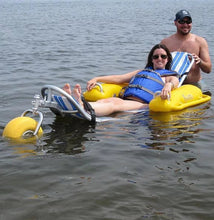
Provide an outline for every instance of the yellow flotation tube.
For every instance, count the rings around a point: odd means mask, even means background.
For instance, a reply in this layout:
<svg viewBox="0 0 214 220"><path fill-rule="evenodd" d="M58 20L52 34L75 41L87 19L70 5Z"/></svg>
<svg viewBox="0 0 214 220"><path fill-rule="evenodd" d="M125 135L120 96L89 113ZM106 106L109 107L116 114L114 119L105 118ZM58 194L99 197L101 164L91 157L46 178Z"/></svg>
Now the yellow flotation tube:
<svg viewBox="0 0 214 220"><path fill-rule="evenodd" d="M83 93L84 98L88 101L96 101L100 99L103 99L111 97L118 97L120 92L123 87L127 86L127 84L110 84L104 83L102 84L98 83L91 91L87 91Z"/></svg>
<svg viewBox="0 0 214 220"><path fill-rule="evenodd" d="M17 117L8 122L8 123L5 127L2 135L3 137L11 139L17 142L25 142L23 141L27 139L26 138L25 136L29 137L29 135L32 135L36 129L37 125L37 121L29 117ZM43 133L43 131L41 127L40 127L37 134L37 137L40 137ZM31 137L30 140L35 139L37 138L34 136Z"/></svg>
<svg viewBox="0 0 214 220"><path fill-rule="evenodd" d="M182 110L189 107L204 103L208 101L212 98L208 95L203 94L201 90L197 87L192 85L187 84L189 85L184 85L172 91L171 94L170 100L163 100L159 97L161 96L156 96L149 104L149 108L151 111L158 112L169 112Z"/></svg>
<svg viewBox="0 0 214 220"><path fill-rule="evenodd" d="M149 109L154 112L169 112L182 110L189 107L201 104L210 100L212 98L208 95L206 95L202 93L201 89L193 85L188 84L180 87L176 89L171 92L171 96L169 100L162 100L160 96L156 96L153 100L152 99L149 105ZM111 97L118 97L123 88L127 86L127 84L112 84L102 83L104 84L99 84L94 87L91 91L87 91L83 94L85 99L88 101L96 101L100 99L103 99Z"/></svg>

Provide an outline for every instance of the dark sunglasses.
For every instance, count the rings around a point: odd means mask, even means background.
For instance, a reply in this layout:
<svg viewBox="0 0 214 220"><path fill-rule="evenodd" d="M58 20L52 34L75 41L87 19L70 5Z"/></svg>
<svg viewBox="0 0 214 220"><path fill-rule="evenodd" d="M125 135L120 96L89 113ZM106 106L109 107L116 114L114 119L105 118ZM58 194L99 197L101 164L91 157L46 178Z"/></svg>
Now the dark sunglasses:
<svg viewBox="0 0 214 220"><path fill-rule="evenodd" d="M178 23L181 24L186 24L184 23L188 24L191 24L192 22L192 20L178 20Z"/></svg>
<svg viewBox="0 0 214 220"><path fill-rule="evenodd" d="M161 54L162 55L153 55L152 58L154 59L158 59L159 57L159 56L163 59L166 59L167 57L167 55Z"/></svg>

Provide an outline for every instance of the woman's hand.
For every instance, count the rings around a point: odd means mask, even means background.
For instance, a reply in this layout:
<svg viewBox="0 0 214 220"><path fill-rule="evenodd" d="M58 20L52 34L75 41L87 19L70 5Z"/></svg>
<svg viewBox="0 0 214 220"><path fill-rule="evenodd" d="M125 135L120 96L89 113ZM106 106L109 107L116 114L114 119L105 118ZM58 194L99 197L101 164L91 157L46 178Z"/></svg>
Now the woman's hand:
<svg viewBox="0 0 214 220"><path fill-rule="evenodd" d="M89 92L92 88L93 90L93 88L96 84L97 82L97 78L96 77L92 79L87 82L87 89Z"/></svg>
<svg viewBox="0 0 214 220"><path fill-rule="evenodd" d="M161 92L160 97L163 99L169 99L171 95L171 91L173 88L173 83L172 82L169 82L165 83L164 87Z"/></svg>
<svg viewBox="0 0 214 220"><path fill-rule="evenodd" d="M176 89L179 83L179 81L177 77L178 76L167 76L165 79L165 84L161 92L160 97L163 99L169 99L171 95L171 90L175 89L175 87Z"/></svg>

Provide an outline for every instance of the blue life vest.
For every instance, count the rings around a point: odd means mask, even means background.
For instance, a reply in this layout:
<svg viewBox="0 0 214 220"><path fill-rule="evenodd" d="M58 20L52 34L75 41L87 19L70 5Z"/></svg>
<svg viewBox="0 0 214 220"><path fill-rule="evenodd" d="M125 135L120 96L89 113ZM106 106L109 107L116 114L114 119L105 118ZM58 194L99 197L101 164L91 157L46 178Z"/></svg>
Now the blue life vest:
<svg viewBox="0 0 214 220"><path fill-rule="evenodd" d="M124 93L123 98L130 97L136 97L140 99L144 102L149 103L153 98L155 93L162 90L164 86L164 83L161 77L163 76L178 75L175 71L163 69L159 70L155 70L155 71L149 68L150 69L145 69L135 75L131 80L129 84Z"/></svg>

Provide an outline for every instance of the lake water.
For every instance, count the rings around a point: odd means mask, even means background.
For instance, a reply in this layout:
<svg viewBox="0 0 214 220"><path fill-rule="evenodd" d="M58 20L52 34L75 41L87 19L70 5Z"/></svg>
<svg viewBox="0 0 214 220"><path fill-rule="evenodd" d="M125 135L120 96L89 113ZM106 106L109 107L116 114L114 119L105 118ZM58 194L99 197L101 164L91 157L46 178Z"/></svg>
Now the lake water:
<svg viewBox="0 0 214 220"><path fill-rule="evenodd" d="M214 114L213 99L209 103L177 113L165 114L152 114L147 111L133 114L122 113L117 116L122 120L99 123L93 126L82 121L55 117L50 111L44 109L44 120L43 124L44 136L35 144L12 144L0 137L0 175L1 179L0 192L0 220L71 219L141 220L143 219L210 220L214 218L214 167L213 158ZM211 58L214 61L214 30L212 26L214 6L213 0L202 1L198 0L181 1L173 0L63 0L0 0L0 78L0 127L1 135L7 122L16 117L31 106L34 94L38 94L43 85L52 84L60 87L68 81L72 86L79 82L85 89L86 82L94 76L105 74L120 74L144 67L149 50L163 38L175 32L173 21L175 13L179 10L185 8L191 12L193 19L193 32L206 38L209 45ZM203 80L207 90L214 94L213 73L207 75L203 73Z"/></svg>

